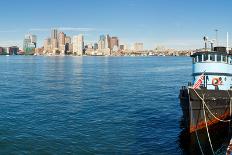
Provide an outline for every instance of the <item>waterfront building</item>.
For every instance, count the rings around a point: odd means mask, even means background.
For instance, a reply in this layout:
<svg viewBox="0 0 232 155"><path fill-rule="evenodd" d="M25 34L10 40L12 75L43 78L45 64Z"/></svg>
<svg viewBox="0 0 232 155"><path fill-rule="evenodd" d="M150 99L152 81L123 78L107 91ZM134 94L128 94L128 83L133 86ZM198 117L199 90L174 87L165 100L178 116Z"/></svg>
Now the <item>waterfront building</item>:
<svg viewBox="0 0 232 155"><path fill-rule="evenodd" d="M60 32L59 35L59 39L58 44L61 45L65 45L65 41L66 35L64 32Z"/></svg>
<svg viewBox="0 0 232 155"><path fill-rule="evenodd" d="M105 40L105 46L106 50L107 48L111 49L111 37L108 35L106 35Z"/></svg>
<svg viewBox="0 0 232 155"><path fill-rule="evenodd" d="M100 39L101 41L105 41L105 37L106 39L105 35L100 35Z"/></svg>
<svg viewBox="0 0 232 155"><path fill-rule="evenodd" d="M58 50L58 40L53 38L51 40L51 47L53 52L57 50Z"/></svg>
<svg viewBox="0 0 232 155"><path fill-rule="evenodd" d="M118 48L119 46L119 41L117 37L112 37L110 40L110 46L111 50L115 51L116 50L112 50Z"/></svg>
<svg viewBox="0 0 232 155"><path fill-rule="evenodd" d="M51 39L58 39L58 30L56 29L52 29L51 32Z"/></svg>
<svg viewBox="0 0 232 155"><path fill-rule="evenodd" d="M20 48L16 46L12 46L8 48L9 50L9 55L18 55L19 49Z"/></svg>
<svg viewBox="0 0 232 155"><path fill-rule="evenodd" d="M35 41L36 36L34 35L28 34L30 35L25 35L25 37L23 43L23 49L25 54L28 55L33 55L35 53L36 43L36 39Z"/></svg>
<svg viewBox="0 0 232 155"><path fill-rule="evenodd" d="M62 54L66 53L65 52L65 40L66 34L64 32L60 32L59 35L58 42L59 50L61 53Z"/></svg>
<svg viewBox="0 0 232 155"><path fill-rule="evenodd" d="M66 43L71 44L71 37L69 36L65 36L65 44L68 44Z"/></svg>
<svg viewBox="0 0 232 155"><path fill-rule="evenodd" d="M82 34L81 34L77 36L74 36L73 39L73 50L74 54L81 56L83 55L84 45L84 38Z"/></svg>
<svg viewBox="0 0 232 155"><path fill-rule="evenodd" d="M94 43L93 49L96 50L98 49L98 44L96 43Z"/></svg>
<svg viewBox="0 0 232 155"><path fill-rule="evenodd" d="M43 51L44 54L47 53L51 52L51 38L47 38L46 40L45 38L44 45L44 53Z"/></svg>
<svg viewBox="0 0 232 155"><path fill-rule="evenodd" d="M101 50L105 49L105 41L103 40L99 40L98 45L98 50Z"/></svg>
<svg viewBox="0 0 232 155"><path fill-rule="evenodd" d="M124 50L125 49L125 45L120 45L119 48L120 50Z"/></svg>
<svg viewBox="0 0 232 155"><path fill-rule="evenodd" d="M65 54L69 54L71 51L70 52L71 46L71 37L69 36L65 36Z"/></svg>
<svg viewBox="0 0 232 155"><path fill-rule="evenodd" d="M137 52L142 51L144 50L143 43L134 43L133 50Z"/></svg>
<svg viewBox="0 0 232 155"><path fill-rule="evenodd" d="M72 43L70 44L69 45L69 50L66 52L69 54L73 53L73 43Z"/></svg>
<svg viewBox="0 0 232 155"><path fill-rule="evenodd" d="M3 55L4 53L4 48L2 47L0 47L0 55Z"/></svg>

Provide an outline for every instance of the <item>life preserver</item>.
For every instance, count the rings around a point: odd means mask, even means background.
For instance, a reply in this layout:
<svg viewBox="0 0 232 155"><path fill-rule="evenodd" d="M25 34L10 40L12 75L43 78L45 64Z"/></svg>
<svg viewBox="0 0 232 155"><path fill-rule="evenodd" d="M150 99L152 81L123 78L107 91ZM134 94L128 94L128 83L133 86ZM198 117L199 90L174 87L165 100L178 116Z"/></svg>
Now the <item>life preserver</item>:
<svg viewBox="0 0 232 155"><path fill-rule="evenodd" d="M221 85L222 81L221 82L220 78L213 78L212 81L212 85L215 86Z"/></svg>

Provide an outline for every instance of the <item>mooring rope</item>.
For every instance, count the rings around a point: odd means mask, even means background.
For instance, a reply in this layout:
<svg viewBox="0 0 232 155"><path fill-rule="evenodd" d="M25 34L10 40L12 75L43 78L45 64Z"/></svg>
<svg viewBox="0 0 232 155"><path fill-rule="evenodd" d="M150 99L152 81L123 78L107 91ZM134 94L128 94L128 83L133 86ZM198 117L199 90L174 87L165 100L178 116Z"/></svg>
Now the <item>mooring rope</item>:
<svg viewBox="0 0 232 155"><path fill-rule="evenodd" d="M202 155L204 155L204 153L199 139L198 135L197 130L195 130L195 134L197 139L200 150ZM193 116L192 107L192 105L190 101L190 97L189 95L189 100L190 110L191 116L195 123L196 123L196 121ZM188 95L189 93L189 88L188 90Z"/></svg>
<svg viewBox="0 0 232 155"><path fill-rule="evenodd" d="M209 112L213 117L219 121L224 122L229 122L229 133L230 131L230 125L231 119L227 120L224 120L220 119L213 114L206 104L204 100L204 98L205 94L204 93L202 97L197 93L195 89L193 89L197 96L201 99L203 108L204 117L206 128L207 134L211 149L213 154L215 155L215 154L212 144L208 128L208 125L206 117L205 106ZM231 104L232 106L231 97L229 91L227 91L228 95L230 99L230 118L231 116L232 112L232 108ZM200 147L199 139L198 141ZM196 133L197 137L198 140L198 137L198 136ZM189 97L189 101L190 103L190 99ZM191 113L192 116L192 111ZM200 148L202 151L201 147ZM192 106L191 109L192 110ZM189 90L188 91L189 93Z"/></svg>
<svg viewBox="0 0 232 155"><path fill-rule="evenodd" d="M230 118L232 114L231 98L229 91L227 91L228 95L230 99ZM231 122L229 120L229 131L228 135L230 136L231 131L230 126L231 126Z"/></svg>
<svg viewBox="0 0 232 155"><path fill-rule="evenodd" d="M202 102L212 116L219 121L223 122L227 123L225 122L230 122L231 120L232 119L226 120L224 120L219 118L214 115L206 104L203 98L197 93L195 89L193 89L196 94L202 101ZM230 105L230 107L231 107L231 106ZM230 114L231 114L231 113L230 112Z"/></svg>
<svg viewBox="0 0 232 155"><path fill-rule="evenodd" d="M203 108L204 117L206 128L208 138L210 145L213 155L215 154L212 144L212 143L209 132L208 127L206 116L205 110L205 106L206 105L202 104ZM203 101L204 99L204 94L203 96Z"/></svg>

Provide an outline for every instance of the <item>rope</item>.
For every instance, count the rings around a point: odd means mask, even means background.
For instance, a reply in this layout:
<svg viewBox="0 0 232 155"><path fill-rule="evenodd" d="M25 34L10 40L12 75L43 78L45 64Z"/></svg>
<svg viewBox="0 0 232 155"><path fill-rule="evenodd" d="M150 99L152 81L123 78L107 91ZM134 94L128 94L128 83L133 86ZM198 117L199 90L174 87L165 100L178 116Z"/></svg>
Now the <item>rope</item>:
<svg viewBox="0 0 232 155"><path fill-rule="evenodd" d="M230 116L231 118L232 110L231 101L231 97L229 91L227 91L228 95L230 99ZM229 122L229 131L228 135L230 135L231 131L230 126L231 126L231 122Z"/></svg>
<svg viewBox="0 0 232 155"><path fill-rule="evenodd" d="M217 117L214 115L206 104L203 98L197 93L195 89L193 89L197 96L201 99L204 106L206 107L209 112L213 117L219 121L227 123L226 122L230 122L231 121L231 119L228 120L223 120ZM230 109L231 109L231 105L230 105ZM230 111L231 112L231 110ZM230 114L231 114L231 113Z"/></svg>
<svg viewBox="0 0 232 155"><path fill-rule="evenodd" d="M197 130L195 130L195 134L197 139L200 150L202 155L204 155L203 149L202 149L200 141L198 135ZM190 105L189 103L190 107L190 110L191 116L193 119L196 124L194 117L193 116L192 109L192 105L190 101L190 97L189 96L189 101ZM189 88L188 90L188 95L189 93Z"/></svg>
<svg viewBox="0 0 232 155"><path fill-rule="evenodd" d="M206 128L208 138L210 145L213 155L215 154L212 144L209 132L208 127L206 116L205 110L205 106L203 103L203 109L204 117ZM204 96L203 94L203 98L204 100Z"/></svg>
<svg viewBox="0 0 232 155"><path fill-rule="evenodd" d="M204 93L202 98L198 93L197 93L195 89L193 89L197 96L201 99L202 103L203 109L204 118L206 127L207 134L210 145L213 155L215 155L214 149L213 148L212 143L209 132L208 127L208 125L206 117L205 106L209 112L213 117L219 121L224 122L229 122L229 133L230 131L230 125L231 119L227 120L222 120L216 117L210 110L206 104L204 100L204 98L205 94ZM232 110L231 101L231 97L229 91L227 91L228 95L230 99L230 116L231 118ZM196 133L199 145L200 145L197 133ZM191 114L192 116L192 111ZM192 110L191 108L190 110ZM190 99L189 100L190 102Z"/></svg>

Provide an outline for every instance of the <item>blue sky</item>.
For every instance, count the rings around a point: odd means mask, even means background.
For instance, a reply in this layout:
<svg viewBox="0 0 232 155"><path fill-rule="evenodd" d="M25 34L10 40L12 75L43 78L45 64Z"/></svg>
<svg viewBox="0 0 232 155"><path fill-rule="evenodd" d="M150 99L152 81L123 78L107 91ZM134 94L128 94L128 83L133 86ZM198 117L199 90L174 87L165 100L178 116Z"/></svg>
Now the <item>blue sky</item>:
<svg viewBox="0 0 232 155"><path fill-rule="evenodd" d="M0 46L17 45L22 45L23 38L25 34L30 32L38 36L39 45L42 45L43 40L50 35L49 29L52 27L62 28L67 35L76 35L81 33L85 35L85 42L90 42L97 41L100 34L108 34L119 37L122 44L123 43L144 42L145 48L152 49L157 45L181 49L198 48L203 46L202 38L205 34L210 38L215 39L215 34L214 29L219 29L219 42L225 45L226 34L227 30L232 37L232 21L231 23L232 13L231 8L232 4L232 0L143 0L57 0L40 0L36 1L26 0L8 0L6 1L1 1L0 28Z"/></svg>

